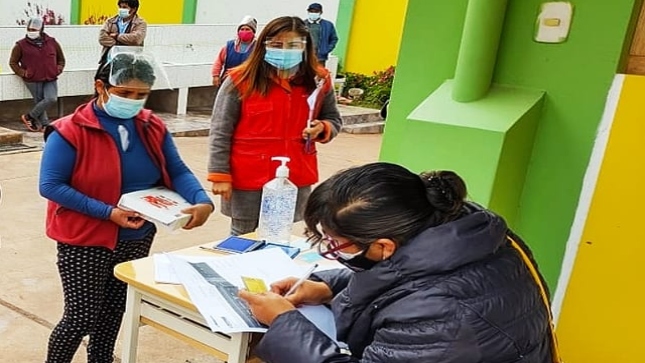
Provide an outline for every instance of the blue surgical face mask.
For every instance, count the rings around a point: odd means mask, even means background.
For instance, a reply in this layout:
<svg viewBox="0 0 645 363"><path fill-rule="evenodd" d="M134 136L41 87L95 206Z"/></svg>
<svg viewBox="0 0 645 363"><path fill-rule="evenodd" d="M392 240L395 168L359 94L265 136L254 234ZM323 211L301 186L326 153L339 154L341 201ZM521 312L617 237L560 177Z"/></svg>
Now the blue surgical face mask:
<svg viewBox="0 0 645 363"><path fill-rule="evenodd" d="M308 15L309 20L314 21L316 21L320 19L321 17L321 13L315 12L309 12Z"/></svg>
<svg viewBox="0 0 645 363"><path fill-rule="evenodd" d="M304 49L291 49L271 48L267 47L265 55L264 60L271 65L279 70L288 70L297 66L303 61L303 57Z"/></svg>
<svg viewBox="0 0 645 363"><path fill-rule="evenodd" d="M118 14L120 18L124 19L128 17L130 14L130 13L129 9L125 8L119 8L118 10Z"/></svg>
<svg viewBox="0 0 645 363"><path fill-rule="evenodd" d="M143 108L147 98L141 99L131 99L122 97L112 94L106 92L109 97L107 101L103 103L103 108L107 114L115 118L124 119L128 119L132 118L138 114Z"/></svg>

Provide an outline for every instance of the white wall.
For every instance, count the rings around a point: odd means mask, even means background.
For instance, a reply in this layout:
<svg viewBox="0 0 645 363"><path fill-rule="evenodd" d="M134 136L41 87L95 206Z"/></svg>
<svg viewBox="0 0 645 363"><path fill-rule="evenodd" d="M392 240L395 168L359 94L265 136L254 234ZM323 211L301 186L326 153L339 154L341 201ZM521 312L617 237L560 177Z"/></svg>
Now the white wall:
<svg viewBox="0 0 645 363"><path fill-rule="evenodd" d="M237 25L245 15L249 15L253 16L258 20L259 24L264 25L274 18L282 16L297 16L305 18L307 14L306 10L308 5L313 2L319 2L323 7L323 17L328 20L335 22L338 14L339 0L322 0L318 1L300 0L198 0L195 23L200 24L222 24Z"/></svg>
<svg viewBox="0 0 645 363"><path fill-rule="evenodd" d="M222 44L226 42L235 26L231 25L170 25L158 26L154 25L149 26L144 48L155 55L157 61L164 64L170 80L170 85L175 88L202 86L210 85L212 81L210 71L212 63ZM59 26L47 28L47 33L56 38L61 45L66 58L66 68L59 80L59 96L90 94L93 86L92 78L97 68L101 47L98 43L99 26ZM10 53L16 41L26 36L24 27L0 27L0 63L2 70L0 74L0 100L28 98L28 94L20 78L14 75L8 65ZM160 83L156 88L162 87Z"/></svg>
<svg viewBox="0 0 645 363"><path fill-rule="evenodd" d="M48 9L53 11L56 15L60 15L63 19L63 24L69 24L71 11L71 0L0 0L0 26L8 26L17 25L17 20L27 20L30 16L37 15L38 10L41 9L41 14ZM27 6L29 2L31 6Z"/></svg>
<svg viewBox="0 0 645 363"><path fill-rule="evenodd" d="M169 25L159 26L153 25L148 27L148 31L145 42L145 48L154 53L158 61L177 64L193 64L212 63L221 46L227 41L234 26L230 25ZM67 69L95 69L98 63L99 56L102 48L98 42L99 26L83 25L85 26L57 26L46 29L47 33L57 39L61 46L66 57ZM21 27L0 27L0 63L3 73L11 72L8 66L10 53L16 41L25 36L25 29Z"/></svg>

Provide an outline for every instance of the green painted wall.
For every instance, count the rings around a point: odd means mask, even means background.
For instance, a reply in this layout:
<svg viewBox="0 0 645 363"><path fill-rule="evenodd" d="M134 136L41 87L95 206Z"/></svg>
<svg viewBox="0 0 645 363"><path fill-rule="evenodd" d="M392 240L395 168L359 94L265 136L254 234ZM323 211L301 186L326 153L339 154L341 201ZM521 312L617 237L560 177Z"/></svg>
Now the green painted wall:
<svg viewBox="0 0 645 363"><path fill-rule="evenodd" d="M425 170L430 164L436 169L447 169L454 170L466 180L475 180L479 182L469 185L469 197L499 212L510 222L515 221L528 164L543 101L544 93L538 90L498 85L484 90L488 96L479 100L466 103L456 102L453 97L458 82L449 80L436 90L415 109L408 117L407 142L401 146L401 152L407 155L415 155L422 149L424 157L408 159L408 166L417 170ZM468 138L469 148L463 148L455 142L455 137Z"/></svg>
<svg viewBox="0 0 645 363"><path fill-rule="evenodd" d="M184 0L183 8L182 21L183 24L194 24L196 15L197 3L198 0Z"/></svg>
<svg viewBox="0 0 645 363"><path fill-rule="evenodd" d="M520 208L514 226L530 243L551 287L555 287L565 246L578 200L583 177L590 155L596 129L601 117L608 89L620 63L623 45L632 15L636 0L586 1L577 2L569 40L562 44L542 44L533 42L534 26L542 0L510 0L508 7L493 82L543 90L547 93L520 202ZM381 155L381 159L414 166L414 170L437 168L438 164L425 162L429 158L423 151L424 141L433 138L429 133L419 135L407 115L446 80L453 78L467 4L466 0L440 1L410 0ZM470 134L455 130L452 147L443 152L441 165L446 167L462 148L482 148L482 145L469 145ZM467 181L473 189L480 182L475 176ZM411 151L405 146L413 142L418 144L417 150Z"/></svg>
<svg viewBox="0 0 645 363"><path fill-rule="evenodd" d="M80 4L81 0L71 0L71 7L70 14L71 12L70 23L72 25L76 25L80 24Z"/></svg>
<svg viewBox="0 0 645 363"><path fill-rule="evenodd" d="M340 65L344 66L348 50L348 46L351 32L351 27L353 20L354 11L356 0L340 0L339 5L337 18L335 24L339 40L333 53L338 56Z"/></svg>

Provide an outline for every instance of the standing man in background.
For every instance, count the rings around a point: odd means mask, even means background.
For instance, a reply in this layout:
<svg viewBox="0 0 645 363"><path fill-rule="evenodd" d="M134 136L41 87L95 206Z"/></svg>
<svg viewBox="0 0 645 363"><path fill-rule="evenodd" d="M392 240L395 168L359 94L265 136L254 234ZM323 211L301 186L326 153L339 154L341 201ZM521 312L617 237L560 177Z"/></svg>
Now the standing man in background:
<svg viewBox="0 0 645 363"><path fill-rule="evenodd" d="M116 45L129 46L143 46L144 41L147 29L147 24L144 19L140 18L137 14L139 7L139 0L117 0L118 12L119 14L107 20L100 31L99 38L99 42L103 47L98 69L101 69L103 65L107 62L107 56L110 48Z"/></svg>
<svg viewBox="0 0 645 363"><path fill-rule="evenodd" d="M308 17L305 22L308 28L314 43L314 48L315 48L319 63L323 66L325 66L328 56L334 49L338 41L338 37L333 23L327 20L321 18L323 10L321 3L311 3L307 9Z"/></svg>

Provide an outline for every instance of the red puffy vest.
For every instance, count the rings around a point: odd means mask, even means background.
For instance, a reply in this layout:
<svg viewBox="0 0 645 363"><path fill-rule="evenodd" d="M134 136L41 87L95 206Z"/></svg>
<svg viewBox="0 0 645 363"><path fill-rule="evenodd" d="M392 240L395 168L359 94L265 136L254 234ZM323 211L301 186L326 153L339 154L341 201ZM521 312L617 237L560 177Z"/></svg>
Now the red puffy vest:
<svg viewBox="0 0 645 363"><path fill-rule="evenodd" d="M73 114L55 121L51 124L61 136L76 149L76 161L70 182L71 187L88 196L114 206L118 203L121 193L121 169L119 152L116 144L108 132L102 128L93 109L94 101L78 107ZM46 235L56 241L79 246L98 246L114 249L118 238L118 225L109 220L100 220L66 208L52 201L48 201L46 220ZM162 148L164 138L167 131L163 122L149 110L144 109L135 118L135 126L149 154L161 172L164 185L172 189L171 181L166 168L166 163Z"/></svg>

